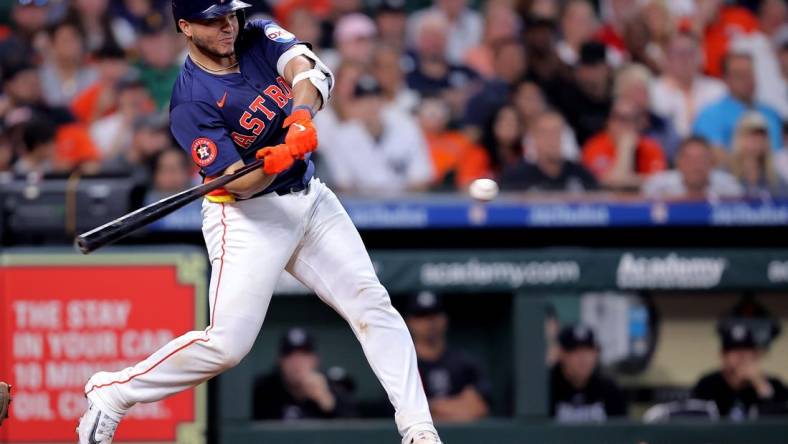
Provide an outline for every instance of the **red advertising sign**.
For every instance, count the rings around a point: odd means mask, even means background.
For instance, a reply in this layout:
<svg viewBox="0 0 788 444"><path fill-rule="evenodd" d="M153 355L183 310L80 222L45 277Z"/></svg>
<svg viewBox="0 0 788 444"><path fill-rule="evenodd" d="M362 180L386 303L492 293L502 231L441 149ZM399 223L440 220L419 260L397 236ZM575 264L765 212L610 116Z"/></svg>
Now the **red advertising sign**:
<svg viewBox="0 0 788 444"><path fill-rule="evenodd" d="M71 265L28 265L13 261L13 255L2 255L6 265L0 268L0 377L15 387L10 419L0 429L0 442L39 443L76 442L75 427L87 404L82 390L89 377L97 371L116 371L140 361L172 339L188 331L205 327L198 324L205 276L199 273L179 273L178 261L163 264L155 254L142 256L153 260L151 265L122 265L117 262L129 262L129 256L101 255L88 263ZM179 431L200 437L204 422L204 388L184 392L159 402L136 405L124 419L114 442L144 441L175 442ZM183 274L197 277L188 283L179 278Z"/></svg>

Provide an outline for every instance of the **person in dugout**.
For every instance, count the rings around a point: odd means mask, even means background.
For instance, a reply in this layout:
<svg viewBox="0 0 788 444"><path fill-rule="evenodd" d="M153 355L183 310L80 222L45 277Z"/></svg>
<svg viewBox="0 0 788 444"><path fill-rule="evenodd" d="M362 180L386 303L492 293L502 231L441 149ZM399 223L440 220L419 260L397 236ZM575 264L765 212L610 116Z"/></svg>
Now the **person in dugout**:
<svg viewBox="0 0 788 444"><path fill-rule="evenodd" d="M614 381L601 373L598 366L600 347L591 328L580 323L563 327L559 334L558 339L560 348L558 361L550 370L550 414L556 421L566 423L589 422L605 422L608 418L626 416L628 409L626 397Z"/></svg>
<svg viewBox="0 0 788 444"><path fill-rule="evenodd" d="M345 418L356 416L355 405L352 395L345 384L336 378L335 367L324 373L320 369L320 362L312 335L303 328L293 327L287 331L281 339L277 367L269 373L258 378L254 386L254 396L253 419L289 420L310 419Z"/></svg>
<svg viewBox="0 0 788 444"><path fill-rule="evenodd" d="M762 416L788 414L788 390L780 380L765 373L761 365L763 351L758 345L751 327L744 323L738 322L721 325L718 331L721 341L720 368L702 377L692 390L692 398L712 401L716 403L720 417L738 421L757 418Z"/></svg>

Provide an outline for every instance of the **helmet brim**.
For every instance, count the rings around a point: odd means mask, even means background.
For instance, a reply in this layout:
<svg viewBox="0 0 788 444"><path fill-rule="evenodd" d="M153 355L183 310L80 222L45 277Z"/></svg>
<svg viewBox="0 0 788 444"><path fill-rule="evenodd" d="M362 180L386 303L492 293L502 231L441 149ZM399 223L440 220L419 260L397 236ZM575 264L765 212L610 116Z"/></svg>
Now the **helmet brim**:
<svg viewBox="0 0 788 444"><path fill-rule="evenodd" d="M187 20L192 20L196 19L209 20L219 18L241 9L250 8L252 5L240 0L231 0L228 2L220 4L215 4L203 11L193 16L185 18Z"/></svg>

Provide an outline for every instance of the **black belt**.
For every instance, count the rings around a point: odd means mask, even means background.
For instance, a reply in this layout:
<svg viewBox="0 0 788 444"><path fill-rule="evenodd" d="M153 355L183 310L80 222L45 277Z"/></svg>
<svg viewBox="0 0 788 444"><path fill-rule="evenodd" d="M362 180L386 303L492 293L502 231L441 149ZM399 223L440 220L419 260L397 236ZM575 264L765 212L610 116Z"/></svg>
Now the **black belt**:
<svg viewBox="0 0 788 444"><path fill-rule="evenodd" d="M299 184L287 188L281 189L279 189L275 190L275 193L280 196L282 196L293 193L299 192L305 190L308 186L308 184L299 183Z"/></svg>

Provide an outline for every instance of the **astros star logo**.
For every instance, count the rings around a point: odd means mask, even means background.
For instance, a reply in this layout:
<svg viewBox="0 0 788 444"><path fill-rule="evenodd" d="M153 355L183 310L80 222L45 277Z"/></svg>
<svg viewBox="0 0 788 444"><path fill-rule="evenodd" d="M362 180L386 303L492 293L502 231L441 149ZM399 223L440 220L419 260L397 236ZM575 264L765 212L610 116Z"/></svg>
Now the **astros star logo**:
<svg viewBox="0 0 788 444"><path fill-rule="evenodd" d="M192 157L195 163L201 167L206 167L213 163L216 159L218 155L218 150L216 144L210 139L205 137L201 137L194 140L191 147L192 149Z"/></svg>

